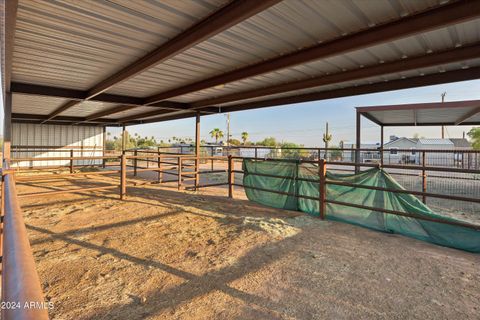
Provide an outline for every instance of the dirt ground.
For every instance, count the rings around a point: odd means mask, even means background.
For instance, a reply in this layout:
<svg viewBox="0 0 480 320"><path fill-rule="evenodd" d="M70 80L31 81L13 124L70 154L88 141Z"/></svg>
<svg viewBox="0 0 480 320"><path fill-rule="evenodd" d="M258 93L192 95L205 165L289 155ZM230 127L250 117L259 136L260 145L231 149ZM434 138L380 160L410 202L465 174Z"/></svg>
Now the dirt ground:
<svg viewBox="0 0 480 320"><path fill-rule="evenodd" d="M21 201L38 270L46 298L54 303L54 309L49 312L53 319L478 319L480 314L480 256L395 235L385 234L342 223L326 222L295 212L266 208L247 201L241 191L237 189L234 200L226 198L226 188L209 188L196 192L186 191L178 192L173 184L128 187L128 200L120 201L116 190L28 198ZM37 188L23 183L18 186L20 194L63 188L100 185L119 180L106 177L95 183L76 178L35 182Z"/></svg>

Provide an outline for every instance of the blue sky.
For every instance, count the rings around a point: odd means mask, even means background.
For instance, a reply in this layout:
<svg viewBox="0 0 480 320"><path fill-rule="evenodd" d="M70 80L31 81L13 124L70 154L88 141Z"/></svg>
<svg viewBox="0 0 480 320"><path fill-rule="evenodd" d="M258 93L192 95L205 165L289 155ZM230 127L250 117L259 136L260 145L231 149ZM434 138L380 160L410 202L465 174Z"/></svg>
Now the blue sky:
<svg viewBox="0 0 480 320"><path fill-rule="evenodd" d="M329 121L329 130L333 136L333 143L337 144L340 140L347 141L355 141L355 107L360 106L432 102L441 101L441 92L447 92L445 101L472 100L480 99L480 80L475 80L432 86L327 100L245 111L231 113L231 132L234 138L239 139L242 131L249 131L250 141L257 141L269 136L274 136L280 141L287 141L312 146L323 146L322 137L325 130L325 122ZM143 136L153 136L166 141L173 136L180 137L194 137L194 119L183 119L174 121L153 124L133 126L126 128L131 133L137 133ZM441 138L441 127L398 127L396 128L385 128L385 139L392 134L411 137L415 133L430 138ZM220 115L201 116L201 136L208 141L212 140L207 133L214 128L221 128L226 134L226 116ZM365 118L362 122L362 142L379 142L380 128ZM471 127L467 126L447 126L446 131L446 138L462 137L463 131L468 132ZM112 134L118 134L120 129L111 129Z"/></svg>

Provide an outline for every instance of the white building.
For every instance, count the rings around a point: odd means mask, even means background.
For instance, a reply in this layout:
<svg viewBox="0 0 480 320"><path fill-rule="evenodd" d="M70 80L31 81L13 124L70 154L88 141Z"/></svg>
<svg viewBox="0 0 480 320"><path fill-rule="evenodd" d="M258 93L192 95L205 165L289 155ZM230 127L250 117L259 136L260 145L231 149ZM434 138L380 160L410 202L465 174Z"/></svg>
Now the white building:
<svg viewBox="0 0 480 320"><path fill-rule="evenodd" d="M434 139L422 138L418 139L414 138L407 138L403 137L394 139L384 145L384 160L386 163L413 164L422 164L422 153L417 150L426 150L425 155L425 165L450 166L456 166L460 160L462 162L463 154L460 150L471 149L469 142L465 139Z"/></svg>

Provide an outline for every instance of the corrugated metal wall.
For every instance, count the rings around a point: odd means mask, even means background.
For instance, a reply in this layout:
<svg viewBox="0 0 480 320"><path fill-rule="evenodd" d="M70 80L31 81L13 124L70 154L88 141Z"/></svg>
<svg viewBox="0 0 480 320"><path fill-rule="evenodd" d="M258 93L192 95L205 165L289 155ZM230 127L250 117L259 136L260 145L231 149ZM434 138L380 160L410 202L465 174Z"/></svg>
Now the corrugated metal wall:
<svg viewBox="0 0 480 320"><path fill-rule="evenodd" d="M12 123L12 158L27 158L66 157L70 156L69 150L73 148L75 157L86 156L103 156L103 128L96 126L49 125L30 124L22 123ZM26 161L15 164L21 167L36 167L69 165L69 160L57 160L55 161ZM100 160L79 160L74 162L74 165L98 165L103 162Z"/></svg>

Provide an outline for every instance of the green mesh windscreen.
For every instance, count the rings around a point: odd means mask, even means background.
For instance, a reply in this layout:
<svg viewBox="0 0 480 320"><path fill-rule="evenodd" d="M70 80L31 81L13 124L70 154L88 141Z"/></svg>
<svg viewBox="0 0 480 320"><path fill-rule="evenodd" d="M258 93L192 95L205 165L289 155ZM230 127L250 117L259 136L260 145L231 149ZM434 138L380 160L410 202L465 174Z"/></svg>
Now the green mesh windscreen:
<svg viewBox="0 0 480 320"><path fill-rule="evenodd" d="M246 194L249 200L272 207L300 211L319 217L319 201L306 199L295 195L300 195L319 198L319 179L318 166L304 163L280 161L263 161L244 159L243 164L244 175L243 182ZM385 232L396 233L437 244L473 252L480 253L480 231L465 227L424 220L392 214L335 204L327 203L326 217L330 220L341 221ZM389 192L355 187L327 184L327 200L339 201L347 203L380 208L439 219L446 221L461 221L434 213L416 197L410 194ZM335 181L400 190L405 190L388 173L381 169L374 168L357 174L335 174L327 171L327 181ZM272 193L266 190L278 191L285 194ZM271 176L282 176L290 178L280 178Z"/></svg>

